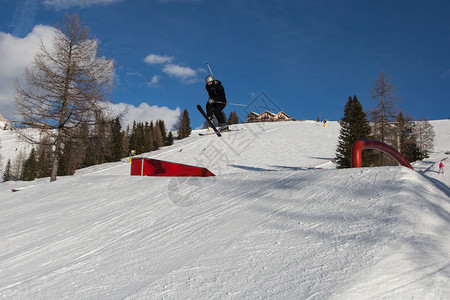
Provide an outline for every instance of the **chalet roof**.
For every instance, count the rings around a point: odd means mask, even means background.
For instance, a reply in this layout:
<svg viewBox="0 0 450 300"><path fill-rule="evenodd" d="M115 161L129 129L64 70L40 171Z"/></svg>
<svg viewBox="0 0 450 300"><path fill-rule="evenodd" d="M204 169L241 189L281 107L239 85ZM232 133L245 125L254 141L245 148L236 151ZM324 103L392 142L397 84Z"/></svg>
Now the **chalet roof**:
<svg viewBox="0 0 450 300"><path fill-rule="evenodd" d="M281 112L277 113L277 116L283 115L290 119L291 118L288 114L283 111L279 111Z"/></svg>
<svg viewBox="0 0 450 300"><path fill-rule="evenodd" d="M272 116L273 116L277 115L271 112L266 110L266 112L265 110L262 114L261 112L261 115L266 114L268 114Z"/></svg>
<svg viewBox="0 0 450 300"><path fill-rule="evenodd" d="M267 121L265 120L272 119L273 121L282 120L295 120L283 111L280 111L280 112L276 114L266 110L263 113L259 114L255 112L250 112L247 117L246 117L248 121L253 120L262 120Z"/></svg>

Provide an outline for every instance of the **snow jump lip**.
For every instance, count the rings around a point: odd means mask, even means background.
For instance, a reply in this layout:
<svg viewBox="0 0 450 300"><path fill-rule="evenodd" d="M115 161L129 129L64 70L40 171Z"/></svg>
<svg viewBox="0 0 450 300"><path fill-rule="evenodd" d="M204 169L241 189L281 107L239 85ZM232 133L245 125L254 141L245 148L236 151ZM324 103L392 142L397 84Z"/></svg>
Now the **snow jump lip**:
<svg viewBox="0 0 450 300"><path fill-rule="evenodd" d="M131 165L131 176L145 176L178 177L205 177L216 176L211 172L205 168L182 164L143 157L133 157Z"/></svg>

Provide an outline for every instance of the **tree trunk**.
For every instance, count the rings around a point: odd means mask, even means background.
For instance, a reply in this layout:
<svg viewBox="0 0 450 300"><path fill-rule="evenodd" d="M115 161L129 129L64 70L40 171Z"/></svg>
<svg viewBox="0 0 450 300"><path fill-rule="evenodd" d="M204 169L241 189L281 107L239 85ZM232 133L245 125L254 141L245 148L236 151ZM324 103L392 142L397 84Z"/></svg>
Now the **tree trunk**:
<svg viewBox="0 0 450 300"><path fill-rule="evenodd" d="M52 168L51 178L50 180L51 182L56 181L57 177L58 166L59 160L59 155L56 153L54 153L53 163Z"/></svg>

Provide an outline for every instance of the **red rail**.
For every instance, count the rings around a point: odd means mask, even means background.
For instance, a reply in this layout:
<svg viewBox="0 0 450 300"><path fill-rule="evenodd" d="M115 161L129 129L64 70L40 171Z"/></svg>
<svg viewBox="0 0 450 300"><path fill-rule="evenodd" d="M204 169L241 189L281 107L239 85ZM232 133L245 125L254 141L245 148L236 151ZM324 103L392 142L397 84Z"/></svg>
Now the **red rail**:
<svg viewBox="0 0 450 300"><path fill-rule="evenodd" d="M397 150L390 146L382 142L375 140L357 140L354 144L352 148L352 168L362 168L362 149L372 149L379 150L389 155L399 162L402 165L409 168L414 170L414 169L402 154L400 154Z"/></svg>

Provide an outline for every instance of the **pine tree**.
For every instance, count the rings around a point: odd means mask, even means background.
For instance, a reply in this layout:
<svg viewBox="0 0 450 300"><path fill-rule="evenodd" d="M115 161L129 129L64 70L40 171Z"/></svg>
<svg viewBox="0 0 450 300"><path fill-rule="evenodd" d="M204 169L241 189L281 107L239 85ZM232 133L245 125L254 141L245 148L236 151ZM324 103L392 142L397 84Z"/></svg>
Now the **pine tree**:
<svg viewBox="0 0 450 300"><path fill-rule="evenodd" d="M148 134L149 138L148 143L149 141L149 147L147 151L146 152L154 151L158 149L157 146L156 138L155 133L155 127L153 121L151 121L146 133Z"/></svg>
<svg viewBox="0 0 450 300"><path fill-rule="evenodd" d="M180 119L178 127L178 139L182 139L190 136L192 130L190 124L190 120L189 115L187 110L185 109Z"/></svg>
<svg viewBox="0 0 450 300"><path fill-rule="evenodd" d="M130 138L129 132L130 134L129 126L127 126L127 130L122 132L123 136L123 141L122 139L123 147L123 155L124 157L128 155L129 155L129 136Z"/></svg>
<svg viewBox="0 0 450 300"><path fill-rule="evenodd" d="M27 181L32 181L36 178L38 170L37 167L36 151L33 147L30 153L30 154L26 160L23 167L21 176L22 180Z"/></svg>
<svg viewBox="0 0 450 300"><path fill-rule="evenodd" d="M130 130L129 139L129 147L128 152L131 152L132 150L136 151L137 149L138 140L137 131L137 125L136 121L133 121L132 129Z"/></svg>
<svg viewBox="0 0 450 300"><path fill-rule="evenodd" d="M9 159L6 165L5 169L3 173L3 182L10 181L12 177L11 168L11 160Z"/></svg>
<svg viewBox="0 0 450 300"><path fill-rule="evenodd" d="M185 110L183 114L184 123L184 127L185 137L189 137L192 131L192 129L190 123L190 118L187 110Z"/></svg>
<svg viewBox="0 0 450 300"><path fill-rule="evenodd" d="M159 128L163 142L164 145L167 139L167 135L166 128L164 121L165 120L158 120L157 123L157 125ZM161 146L163 146L162 144Z"/></svg>
<svg viewBox="0 0 450 300"><path fill-rule="evenodd" d="M37 172L37 178L39 178L50 177L51 173L52 152L51 147L51 143L48 136L46 136L41 140L41 144L38 145L37 150L38 163Z"/></svg>
<svg viewBox="0 0 450 300"><path fill-rule="evenodd" d="M91 163L88 165L93 165L98 164L98 156L96 150L96 146L97 141L95 139L90 141L91 135L87 132L88 138L80 138L84 129L88 127L85 125L71 130L72 132L63 140L62 147L59 154L61 161L58 161L58 169L62 167L62 170L57 172L57 175L62 176L73 175L76 170L84 166L89 159L91 159ZM87 141L88 145L85 144Z"/></svg>
<svg viewBox="0 0 450 300"><path fill-rule="evenodd" d="M227 124L229 125L238 124L239 122L239 118L236 112L234 111L232 111L229 116Z"/></svg>
<svg viewBox="0 0 450 300"><path fill-rule="evenodd" d="M73 145L74 144L69 141L67 139L63 145L63 149L61 149L60 159L58 161L58 165L57 174L58 176L62 176L73 175L74 170L72 170L72 156L74 152Z"/></svg>
<svg viewBox="0 0 450 300"><path fill-rule="evenodd" d="M161 133L161 129L158 123L160 121L157 121L154 127L154 131L153 129L154 135L154 150L157 150L164 145L164 141Z"/></svg>
<svg viewBox="0 0 450 300"><path fill-rule="evenodd" d="M144 123L140 122L141 123L137 123L137 134L138 138L137 151L136 153L141 153L148 152L150 151L151 143L152 138L150 133L149 128L150 127L148 122Z"/></svg>
<svg viewBox="0 0 450 300"><path fill-rule="evenodd" d="M130 136L129 145L129 151L135 150L137 155L138 154L151 151L150 150L150 149L151 141L150 143L151 137L149 131L149 125L147 121L145 124L141 122L136 122L134 121Z"/></svg>
<svg viewBox="0 0 450 300"><path fill-rule="evenodd" d="M397 118L397 122L396 126L398 139L398 151L410 162L416 161L420 159L420 152L417 146L416 138L412 131L412 121L404 117L403 113L400 112Z"/></svg>
<svg viewBox="0 0 450 300"><path fill-rule="evenodd" d="M98 163L96 152L95 140L91 131L89 131L87 127L85 133L86 137L84 145L85 147L85 153L82 165L84 166L82 167L88 167L94 165Z"/></svg>
<svg viewBox="0 0 450 300"><path fill-rule="evenodd" d="M111 125L111 161L119 161L122 157L126 156L126 154L124 150L124 134L121 127L120 118L118 117L113 120L113 121Z"/></svg>
<svg viewBox="0 0 450 300"><path fill-rule="evenodd" d="M98 113L96 116L96 122L92 130L91 139L93 139L94 152L96 157L96 161L95 164L99 164L104 163L111 161L111 151L112 147L111 145L110 124L113 122L110 120L102 113Z"/></svg>
<svg viewBox="0 0 450 300"><path fill-rule="evenodd" d="M371 128L361 104L355 94L353 97L349 97L344 110L344 116L340 121L341 129L339 139L339 144L336 151L336 161L338 168L351 168L351 150L353 145L357 140L370 138L371 134ZM363 152L363 165L366 166L372 164L370 152Z"/></svg>
<svg viewBox="0 0 450 300"><path fill-rule="evenodd" d="M169 133L165 143L165 146L168 146L173 145L174 141L172 131L169 131Z"/></svg>

